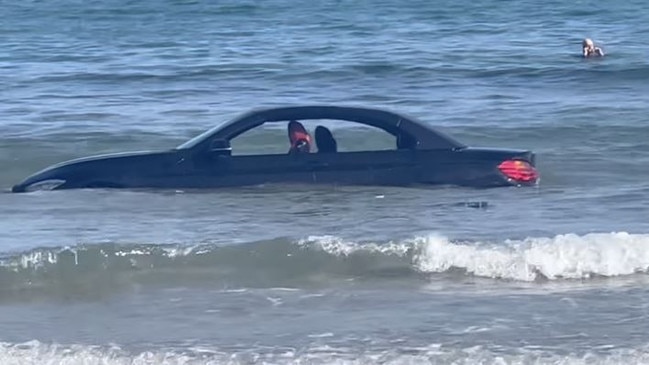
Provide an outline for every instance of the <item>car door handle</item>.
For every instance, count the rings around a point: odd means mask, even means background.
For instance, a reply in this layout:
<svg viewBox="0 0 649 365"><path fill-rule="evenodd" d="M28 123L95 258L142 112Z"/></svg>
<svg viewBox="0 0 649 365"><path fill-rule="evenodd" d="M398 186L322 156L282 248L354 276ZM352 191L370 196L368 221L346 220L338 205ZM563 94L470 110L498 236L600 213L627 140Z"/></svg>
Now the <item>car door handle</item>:
<svg viewBox="0 0 649 365"><path fill-rule="evenodd" d="M313 167L325 167L329 166L329 164L325 162L319 161L308 161L307 164L308 166Z"/></svg>

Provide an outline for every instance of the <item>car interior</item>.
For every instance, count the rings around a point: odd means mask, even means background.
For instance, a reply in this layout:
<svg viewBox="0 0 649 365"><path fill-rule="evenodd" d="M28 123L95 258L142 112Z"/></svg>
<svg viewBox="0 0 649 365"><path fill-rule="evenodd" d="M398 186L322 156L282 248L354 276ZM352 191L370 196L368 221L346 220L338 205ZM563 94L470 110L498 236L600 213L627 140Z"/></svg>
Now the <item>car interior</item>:
<svg viewBox="0 0 649 365"><path fill-rule="evenodd" d="M330 126L320 123L311 126L311 130L307 130L305 121L287 120L286 124L274 124L278 126L283 125L284 133L288 133L288 151L284 150L285 146L272 144L273 139L278 137L279 130L271 127L270 129L254 128L243 134L241 139L237 136L234 148L226 141L214 141L210 149L231 155L233 150L235 155L280 154L284 153L293 154L311 153L324 154L333 154L343 152L398 150L414 149L417 145L417 139L407 133L388 133L380 128L368 127L364 126L342 136L335 136ZM360 137L365 129L370 133L366 137ZM269 133L274 135L277 137L269 137Z"/></svg>
<svg viewBox="0 0 649 365"><path fill-rule="evenodd" d="M318 153L337 153L337 143L330 130L323 126L318 125L315 130L315 136Z"/></svg>
<svg viewBox="0 0 649 365"><path fill-rule="evenodd" d="M318 125L315 130L315 141L317 148L317 153L336 153L338 150L337 142L332 133L329 129L321 125ZM417 140L409 134L401 132L396 137L396 143L397 149L411 149L415 148L417 144ZM310 136L302 124L296 121L291 121L288 126L289 132L289 137L294 131L292 130L299 130L307 135L307 136L310 141ZM292 140L290 144L294 144Z"/></svg>

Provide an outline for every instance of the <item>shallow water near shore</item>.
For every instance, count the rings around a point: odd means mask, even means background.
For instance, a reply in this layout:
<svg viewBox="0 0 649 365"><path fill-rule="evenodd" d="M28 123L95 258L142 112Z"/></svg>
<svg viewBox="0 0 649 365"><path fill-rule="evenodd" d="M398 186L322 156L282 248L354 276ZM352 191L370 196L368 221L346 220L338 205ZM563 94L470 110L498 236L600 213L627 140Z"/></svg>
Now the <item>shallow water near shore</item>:
<svg viewBox="0 0 649 365"><path fill-rule="evenodd" d="M302 5L283 0L206 3L198 1L8 1L0 9L0 127L0 364L246 364L250 363L369 364L449 363L458 364L649 364L648 278L649 260L649 149L646 134L649 50L635 40L647 30L649 10L644 2L472 2L317 1ZM252 108L313 103L381 107L415 116L469 145L531 149L536 153L542 178L538 187L479 190L446 186L423 188L264 186L206 191L90 190L10 194L10 186L46 166L72 158L105 153L173 148L203 131ZM286 147L285 131L269 128L234 147L253 151ZM379 149L383 140L342 124L331 127L337 139ZM592 37L608 54L601 60L583 60L578 55L582 37Z"/></svg>

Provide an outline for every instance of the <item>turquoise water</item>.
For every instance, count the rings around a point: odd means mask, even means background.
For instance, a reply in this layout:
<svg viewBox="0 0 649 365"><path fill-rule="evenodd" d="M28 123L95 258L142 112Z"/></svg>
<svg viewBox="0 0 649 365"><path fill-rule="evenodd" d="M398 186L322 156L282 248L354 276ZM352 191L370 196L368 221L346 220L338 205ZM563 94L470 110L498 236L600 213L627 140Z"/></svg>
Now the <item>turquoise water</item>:
<svg viewBox="0 0 649 365"><path fill-rule="evenodd" d="M479 191L447 187L431 190L335 187L318 189L265 187L202 192L84 191L0 195L0 364L64 363L69 364L373 363L602 364L649 362L647 269L649 265L647 95L649 91L649 50L643 37L649 29L649 6L645 2L419 1L189 1L6 1L0 6L0 190L5 191L30 173L61 160L102 153L174 147L211 127L251 108L290 104L324 103L381 107L413 115L471 145L533 149L543 178L538 188ZM234 146L246 149L284 148L283 131L266 130ZM382 143L343 124L333 128L337 138L375 148ZM592 37L608 54L602 59L580 59L580 41ZM487 202L485 209L472 209L470 202Z"/></svg>

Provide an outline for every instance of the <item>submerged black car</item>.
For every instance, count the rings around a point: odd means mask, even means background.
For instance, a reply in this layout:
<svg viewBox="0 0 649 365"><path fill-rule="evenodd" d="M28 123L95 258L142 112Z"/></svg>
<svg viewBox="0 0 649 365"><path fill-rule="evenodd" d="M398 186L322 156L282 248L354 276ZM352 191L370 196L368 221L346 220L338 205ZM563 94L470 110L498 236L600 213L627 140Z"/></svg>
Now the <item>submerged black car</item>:
<svg viewBox="0 0 649 365"><path fill-rule="evenodd" d="M102 188L159 188L184 189L230 187L276 183L382 185L402 186L439 184L478 187L524 186L537 184L539 176L535 167L535 155L530 151L522 150L469 147L417 120L389 111L366 108L330 106L299 106L253 110L208 131L171 150L156 152L121 153L83 158L57 164L34 174L12 188L13 193L49 189ZM315 128L314 141L300 122L309 120L337 120L357 123L381 129L393 137L394 147L388 150L370 151L339 151L337 142L330 130L322 126ZM230 141L243 133L266 123L278 123L287 122L290 146L286 153L242 155L233 154Z"/></svg>

